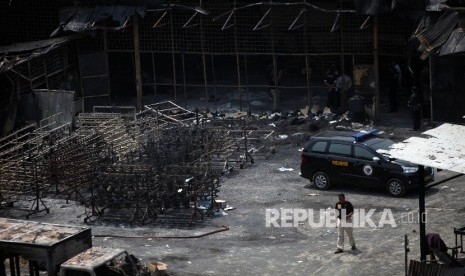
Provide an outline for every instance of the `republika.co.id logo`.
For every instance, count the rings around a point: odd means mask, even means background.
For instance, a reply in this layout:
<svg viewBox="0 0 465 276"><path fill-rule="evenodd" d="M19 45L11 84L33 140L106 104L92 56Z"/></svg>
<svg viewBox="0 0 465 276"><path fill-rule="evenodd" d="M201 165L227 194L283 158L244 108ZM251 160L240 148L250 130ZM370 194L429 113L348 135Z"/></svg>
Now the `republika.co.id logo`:
<svg viewBox="0 0 465 276"><path fill-rule="evenodd" d="M426 222L426 212L423 218L420 218L418 214L413 212L402 213L398 219L396 220L391 209L386 208L381 211L381 215L376 209L354 209L353 213L348 217L345 209L341 209L341 219L338 219L339 211L336 209L322 209L318 210L308 209L266 209L265 219L266 227L297 227L303 224L307 224L312 227L354 227L359 228L366 227L379 228L387 226L393 227L397 227L397 223L416 223L420 221L420 219ZM375 214L377 214L375 219Z"/></svg>

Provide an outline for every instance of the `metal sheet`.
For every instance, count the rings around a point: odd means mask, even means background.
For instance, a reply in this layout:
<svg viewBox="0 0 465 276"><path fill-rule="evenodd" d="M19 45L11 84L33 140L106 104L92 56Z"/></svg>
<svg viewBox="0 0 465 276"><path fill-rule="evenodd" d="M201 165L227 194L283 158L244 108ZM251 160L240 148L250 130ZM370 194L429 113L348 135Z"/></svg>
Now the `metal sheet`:
<svg viewBox="0 0 465 276"><path fill-rule="evenodd" d="M59 44L65 43L74 38L78 38L77 34L72 36L68 36L44 40L19 43L14 44L5 46L0 46L0 53L5 53L9 54L14 53L25 52L44 48Z"/></svg>
<svg viewBox="0 0 465 276"><path fill-rule="evenodd" d="M85 267L91 269L105 263L106 262L111 260L117 256L118 256L126 252L121 249L106 248L100 247L92 247L76 256L63 263L63 267L67 266L68 267Z"/></svg>
<svg viewBox="0 0 465 276"><path fill-rule="evenodd" d="M390 0L355 0L355 4L356 8L358 14L372 15L379 14L388 14L392 12L397 14L404 13L407 11L416 10L424 10L426 5L425 6L425 1L421 0L394 0L396 1Z"/></svg>
<svg viewBox="0 0 465 276"><path fill-rule="evenodd" d="M442 46L447 41L459 22L458 12L450 10L443 13L438 17L436 13L426 15L419 23L416 33L414 33L410 39L411 44L418 48L418 51L423 52L421 58L425 59L438 48Z"/></svg>
<svg viewBox="0 0 465 276"><path fill-rule="evenodd" d="M452 171L460 173L465 173L465 126L452 124L444 124L436 128L423 132L421 137L412 137L402 142L394 144L387 152L391 157L408 161L418 164Z"/></svg>
<svg viewBox="0 0 465 276"><path fill-rule="evenodd" d="M68 36L70 37L65 37L54 39L45 40L14 44L8 46L0 47L0 55L3 54L5 55L0 60L0 73L5 72L22 63L27 62L42 55L44 55L48 53L55 48L60 47L71 39L78 36Z"/></svg>
<svg viewBox="0 0 465 276"><path fill-rule="evenodd" d="M108 6L83 7L69 7L65 8L60 11L60 26L52 32L51 36L54 36L61 32L70 31L81 33L88 31L94 31L100 29L110 29L118 30L125 27L127 22L133 15L137 14L143 18L146 13L146 6ZM99 24L108 20L111 20L115 22L116 26L110 27L106 24L100 25Z"/></svg>
<svg viewBox="0 0 465 276"><path fill-rule="evenodd" d="M49 275L56 275L57 266L77 254L84 251L92 246L91 229L89 228L72 227L68 226L42 223L3 218L0 218L0 255L7 256L20 255L24 258L30 261L36 261L41 266L46 268Z"/></svg>
<svg viewBox="0 0 465 276"><path fill-rule="evenodd" d="M0 242L16 243L31 244L45 246L51 246L57 243L83 231L85 228L81 228L50 224L40 223L29 221L24 221L4 218L0 218Z"/></svg>
<svg viewBox="0 0 465 276"><path fill-rule="evenodd" d="M440 56L445 55L458 53L463 52L465 52L465 31L459 28L456 28L452 33L448 39L446 43L443 44L440 50L439 54Z"/></svg>

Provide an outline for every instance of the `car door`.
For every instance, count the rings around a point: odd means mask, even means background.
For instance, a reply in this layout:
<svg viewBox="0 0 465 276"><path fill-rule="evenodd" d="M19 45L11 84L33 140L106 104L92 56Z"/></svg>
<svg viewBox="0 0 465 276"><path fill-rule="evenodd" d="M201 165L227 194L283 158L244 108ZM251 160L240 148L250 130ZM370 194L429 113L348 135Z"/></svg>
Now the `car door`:
<svg viewBox="0 0 465 276"><path fill-rule="evenodd" d="M329 174L331 178L336 180L345 181L350 180L350 174L348 170L349 164L351 160L351 144L342 142L338 142L332 141L328 148L328 156L330 167Z"/></svg>
<svg viewBox="0 0 465 276"><path fill-rule="evenodd" d="M360 144L353 144L353 154L348 166L347 170L349 171L350 177L354 184L360 184L366 186L374 185L378 184L382 184L383 180L384 167L381 164L382 160L376 161L373 160L373 157L379 157L372 149Z"/></svg>

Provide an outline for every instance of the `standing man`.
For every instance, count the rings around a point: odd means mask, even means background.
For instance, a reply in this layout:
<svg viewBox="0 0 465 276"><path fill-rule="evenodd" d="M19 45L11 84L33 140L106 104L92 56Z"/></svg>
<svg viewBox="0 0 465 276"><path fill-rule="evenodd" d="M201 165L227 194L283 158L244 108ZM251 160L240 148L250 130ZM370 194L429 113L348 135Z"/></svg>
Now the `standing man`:
<svg viewBox="0 0 465 276"><path fill-rule="evenodd" d="M412 131L416 131L420 130L421 124L422 110L422 106L420 98L418 94L418 89L414 86L412 89L410 97L408 101L408 106L410 110L413 121L413 126Z"/></svg>
<svg viewBox="0 0 465 276"><path fill-rule="evenodd" d="M338 210L337 226L338 230L337 249L334 254L342 253L344 245L344 232L346 232L349 239L349 241L352 250L356 250L355 241L353 237L352 217L354 210L353 206L350 202L345 200L345 195L341 193L338 196L339 200L334 208Z"/></svg>
<svg viewBox="0 0 465 276"><path fill-rule="evenodd" d="M283 75L283 70L280 68L278 62L276 65L276 71L273 63L268 66L266 71L267 77L267 81L269 89L269 97L273 102L273 110L274 110L278 109L279 101L279 95L278 91L279 87L281 84L281 79Z"/></svg>
<svg viewBox="0 0 465 276"><path fill-rule="evenodd" d="M351 96L352 87L353 85L351 77L344 73L342 73L342 74L338 76L335 82L335 86L338 93L338 96L342 99L342 103L341 106L344 111L346 107L347 109L348 99L353 96L352 94Z"/></svg>
<svg viewBox="0 0 465 276"><path fill-rule="evenodd" d="M391 61L388 69L389 73L389 97L390 111L393 112L397 112L398 106L398 95L402 81L401 71L400 67L395 61Z"/></svg>
<svg viewBox="0 0 465 276"><path fill-rule="evenodd" d="M336 113L339 107L339 103L340 101L338 92L336 88L336 81L339 75L339 73L337 69L335 64L332 64L330 68L326 71L325 79L324 80L324 84L328 90L326 107L330 108L332 113Z"/></svg>

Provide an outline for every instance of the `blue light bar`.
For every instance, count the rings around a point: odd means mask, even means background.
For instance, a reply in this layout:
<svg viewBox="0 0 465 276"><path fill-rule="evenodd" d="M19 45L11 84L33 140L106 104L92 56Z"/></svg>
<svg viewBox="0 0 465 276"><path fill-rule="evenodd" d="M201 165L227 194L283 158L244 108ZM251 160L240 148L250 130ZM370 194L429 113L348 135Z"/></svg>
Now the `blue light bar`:
<svg viewBox="0 0 465 276"><path fill-rule="evenodd" d="M365 131L361 131L351 136L358 142L363 140L370 136L371 136L377 133L379 131L376 129L370 129L372 130Z"/></svg>

